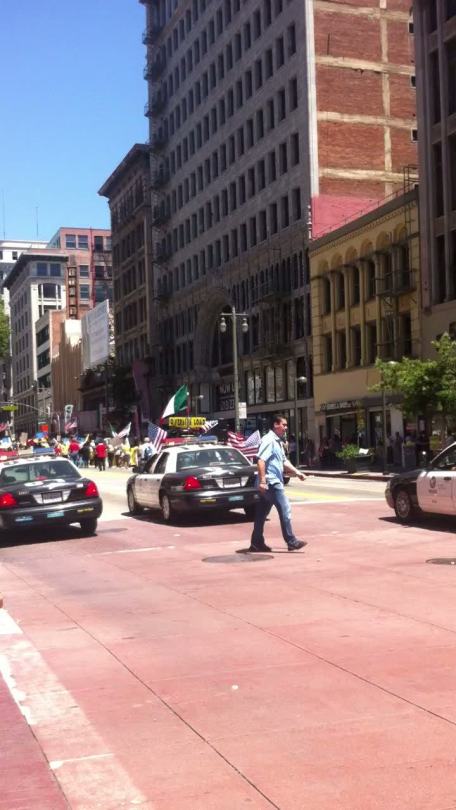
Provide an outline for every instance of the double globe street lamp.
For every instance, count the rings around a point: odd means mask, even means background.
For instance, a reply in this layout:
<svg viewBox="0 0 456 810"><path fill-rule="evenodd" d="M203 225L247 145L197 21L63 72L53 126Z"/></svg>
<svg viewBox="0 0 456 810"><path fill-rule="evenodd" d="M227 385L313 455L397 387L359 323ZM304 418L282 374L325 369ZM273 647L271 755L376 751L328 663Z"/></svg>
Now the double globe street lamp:
<svg viewBox="0 0 456 810"><path fill-rule="evenodd" d="M241 330L243 334L247 333L249 328L248 321L248 317L246 313L237 313L234 305L232 305L230 313L226 312L221 315L219 327L221 333L225 334L228 327L226 318L231 318L232 322L233 368L234 392L235 433L238 433L240 429L239 408L239 390L238 367L237 321L237 318L241 318Z"/></svg>

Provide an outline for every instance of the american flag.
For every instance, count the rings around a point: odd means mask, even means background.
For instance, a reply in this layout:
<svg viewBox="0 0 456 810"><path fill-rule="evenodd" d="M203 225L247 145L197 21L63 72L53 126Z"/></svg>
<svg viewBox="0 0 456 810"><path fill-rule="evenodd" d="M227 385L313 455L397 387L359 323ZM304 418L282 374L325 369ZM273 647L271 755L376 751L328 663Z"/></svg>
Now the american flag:
<svg viewBox="0 0 456 810"><path fill-rule="evenodd" d="M216 427L218 423L218 420L214 420L210 421L206 420L205 424L202 426L201 431L204 433L209 433L209 431Z"/></svg>
<svg viewBox="0 0 456 810"><path fill-rule="evenodd" d="M150 439L155 452L158 453L164 441L167 436L167 432L158 426L151 422L149 422L148 429L148 435Z"/></svg>
<svg viewBox="0 0 456 810"><path fill-rule="evenodd" d="M241 451L247 458L251 459L257 455L261 440L260 432L257 430L247 438L238 433L228 432L227 437L227 443L231 446Z"/></svg>
<svg viewBox="0 0 456 810"><path fill-rule="evenodd" d="M75 420L70 421L65 424L65 432L67 433L73 430L77 429L78 426L77 419L73 419Z"/></svg>

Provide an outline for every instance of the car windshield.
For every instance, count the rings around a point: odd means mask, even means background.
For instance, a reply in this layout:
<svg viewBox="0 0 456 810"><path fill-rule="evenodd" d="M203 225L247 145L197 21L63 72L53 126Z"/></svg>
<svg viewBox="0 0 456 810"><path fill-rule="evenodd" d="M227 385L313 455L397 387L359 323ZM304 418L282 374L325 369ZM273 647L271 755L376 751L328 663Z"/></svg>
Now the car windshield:
<svg viewBox="0 0 456 810"><path fill-rule="evenodd" d="M178 471L186 470L191 468L204 467L235 466L244 465L249 464L246 458L237 450L229 448L213 448L209 449L188 451L180 453L177 458L176 469Z"/></svg>
<svg viewBox="0 0 456 810"><path fill-rule="evenodd" d="M6 466L0 472L0 486L19 483L27 483L52 479L80 479L81 476L77 469L68 461L63 459L50 459L39 463L28 463Z"/></svg>

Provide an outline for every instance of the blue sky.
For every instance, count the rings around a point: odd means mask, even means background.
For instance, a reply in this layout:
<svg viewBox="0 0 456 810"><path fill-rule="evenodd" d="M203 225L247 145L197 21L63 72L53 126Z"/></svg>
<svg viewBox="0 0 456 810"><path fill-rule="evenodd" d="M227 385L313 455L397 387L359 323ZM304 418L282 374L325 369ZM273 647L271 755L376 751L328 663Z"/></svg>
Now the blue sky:
<svg viewBox="0 0 456 810"><path fill-rule="evenodd" d="M145 26L145 8L136 0L0 0L0 27L2 31L0 54L0 239L5 232L8 239L36 239L36 210L38 206L39 239L50 239L59 226L75 226L110 227L107 201L97 195L98 189L134 143L147 138L147 121L142 114L146 97L146 81L141 77L146 53L140 37ZM2 209L2 195L5 202L5 218Z"/></svg>

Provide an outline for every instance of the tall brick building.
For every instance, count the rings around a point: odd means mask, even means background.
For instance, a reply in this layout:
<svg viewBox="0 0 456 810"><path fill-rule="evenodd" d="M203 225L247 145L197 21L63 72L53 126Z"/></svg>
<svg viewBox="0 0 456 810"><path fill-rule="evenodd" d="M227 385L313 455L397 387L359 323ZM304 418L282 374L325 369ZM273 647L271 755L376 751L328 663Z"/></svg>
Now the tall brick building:
<svg viewBox="0 0 456 810"><path fill-rule="evenodd" d="M233 417L233 371L230 334L220 335L219 315L231 303L249 315L249 331L241 342L241 398L246 400L251 424L278 408L293 416L297 392L299 432L313 431L310 293L307 253L309 240L403 187L403 167L416 162L413 74L408 0L361 0L346 2L319 0L168 0L141 0L146 8L146 68L150 138L155 296L159 300L157 345L150 349L158 363L154 382L164 401L177 384L186 378L194 395L203 395L202 412ZM305 375L308 383L296 387L296 377Z"/></svg>

